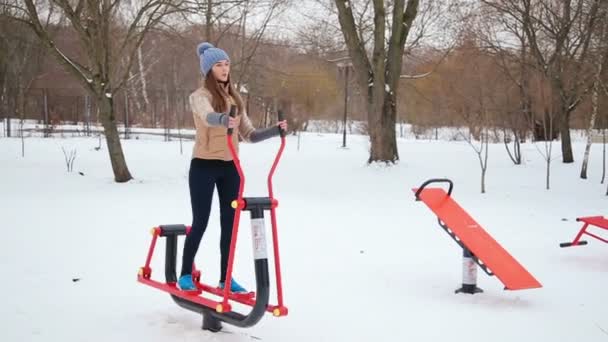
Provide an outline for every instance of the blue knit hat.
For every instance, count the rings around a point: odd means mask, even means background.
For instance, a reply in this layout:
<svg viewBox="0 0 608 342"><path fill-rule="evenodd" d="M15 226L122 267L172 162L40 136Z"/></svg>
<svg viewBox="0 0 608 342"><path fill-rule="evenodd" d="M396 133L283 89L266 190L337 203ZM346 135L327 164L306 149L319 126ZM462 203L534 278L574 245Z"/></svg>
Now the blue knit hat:
<svg viewBox="0 0 608 342"><path fill-rule="evenodd" d="M214 64L222 60L230 61L228 54L223 50L215 47L211 44L207 42L204 42L198 45L197 50L199 57L201 70L204 76L206 77L209 71L210 71Z"/></svg>

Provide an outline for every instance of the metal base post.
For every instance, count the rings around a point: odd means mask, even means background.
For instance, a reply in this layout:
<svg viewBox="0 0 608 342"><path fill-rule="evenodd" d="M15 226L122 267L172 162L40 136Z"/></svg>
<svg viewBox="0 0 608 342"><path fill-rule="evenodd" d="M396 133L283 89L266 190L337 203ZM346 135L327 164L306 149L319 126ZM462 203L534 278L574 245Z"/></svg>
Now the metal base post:
<svg viewBox="0 0 608 342"><path fill-rule="evenodd" d="M464 293L471 294L480 293L484 291L476 286L477 276L477 265L473 258L473 254L466 248L463 247L463 276L462 287L456 290L455 289L455 293Z"/></svg>

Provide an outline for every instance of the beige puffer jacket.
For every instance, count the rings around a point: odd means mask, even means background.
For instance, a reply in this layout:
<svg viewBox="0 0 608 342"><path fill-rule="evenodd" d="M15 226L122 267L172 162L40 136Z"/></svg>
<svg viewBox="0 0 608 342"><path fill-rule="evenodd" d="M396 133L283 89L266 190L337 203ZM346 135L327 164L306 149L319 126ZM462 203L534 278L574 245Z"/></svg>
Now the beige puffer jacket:
<svg viewBox="0 0 608 342"><path fill-rule="evenodd" d="M207 159L216 159L228 161L233 160L226 140L227 128L220 126L210 126L207 121L207 115L215 111L212 106L212 96L210 92L202 87L193 92L189 97L189 101L193 114L196 130L195 145L194 143L192 158ZM238 129L234 129L235 134L232 137L235 150L238 156L239 141L238 136L246 141L250 141L250 135L255 129L245 111L237 114ZM228 108L229 104L227 100Z"/></svg>

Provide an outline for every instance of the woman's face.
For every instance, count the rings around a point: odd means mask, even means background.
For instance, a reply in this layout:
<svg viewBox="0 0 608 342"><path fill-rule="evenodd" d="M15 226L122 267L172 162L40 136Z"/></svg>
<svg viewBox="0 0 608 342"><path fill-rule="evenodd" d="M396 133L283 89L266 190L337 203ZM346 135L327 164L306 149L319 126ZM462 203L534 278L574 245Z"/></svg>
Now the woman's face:
<svg viewBox="0 0 608 342"><path fill-rule="evenodd" d="M227 82L230 70L230 65L229 61L225 60L222 60L222 61L215 63L212 68L212 72L215 79L221 82Z"/></svg>

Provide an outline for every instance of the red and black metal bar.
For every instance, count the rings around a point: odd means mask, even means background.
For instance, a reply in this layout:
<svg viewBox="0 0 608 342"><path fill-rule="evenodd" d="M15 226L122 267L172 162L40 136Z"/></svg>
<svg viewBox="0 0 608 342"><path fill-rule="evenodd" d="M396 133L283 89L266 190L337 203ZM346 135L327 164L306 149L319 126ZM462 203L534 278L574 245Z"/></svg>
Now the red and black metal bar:
<svg viewBox="0 0 608 342"><path fill-rule="evenodd" d="M587 235L605 243L608 243L608 240L600 236L588 231L589 226L593 226L602 229L608 229L608 220L602 216L591 216L589 217L580 217L576 218L576 222L583 222L583 226L579 231L572 242L566 242L560 243L560 248L587 245L589 241L581 240L583 235Z"/></svg>
<svg viewBox="0 0 608 342"><path fill-rule="evenodd" d="M274 199L274 195L272 181L273 176L285 146L285 137L287 132L279 126L279 131L281 142L279 150L276 156L269 173L267 182L268 186L268 191L270 199L276 204L270 208L273 240L274 259L275 267L275 274L277 290L277 310L280 315L286 315L288 311L283 302L282 281L280 266L280 258L278 238L278 234L276 212L276 207L278 204ZM279 110L278 113L278 120L281 121L285 120L283 111Z"/></svg>
<svg viewBox="0 0 608 342"><path fill-rule="evenodd" d="M145 266L140 269L138 281L169 293L173 299L180 307L203 314L203 329L217 331L221 328L219 320L241 327L248 327L257 323L266 311L273 312L275 307L268 306L269 290L264 291L264 286L260 286L260 282L264 282L264 277L258 277L258 295L253 298L232 293L229 294L229 299L252 307L250 313L246 315L231 311L230 305L226 306L223 302L210 299L197 295L204 291L219 296L223 296L223 291L203 284L197 284L200 291L193 293L182 291L176 287L177 277L176 272L177 250L177 237L189 233L190 227L183 225L166 225L153 228L153 236ZM165 277L166 283L151 280L151 273L150 262L158 237L164 237L166 241L165 262ZM266 283L268 283L266 275Z"/></svg>
<svg viewBox="0 0 608 342"><path fill-rule="evenodd" d="M447 193L450 197L453 189L453 182L449 179L443 179L437 178L439 179L430 179L424 182L417 190L415 194L416 201L419 201L420 199L419 197L421 192L422 192L425 187L433 183L449 183L449 188Z"/></svg>
<svg viewBox="0 0 608 342"><path fill-rule="evenodd" d="M278 204L272 193L272 177L282 154L285 143L285 133L280 127L281 145L268 176L269 192L269 197L243 197L245 178L238 155L234 147L232 135L234 131L230 127L227 132L227 143L240 179L240 184L237 198L233 201L232 205L235 210L232 237L227 269L222 305L228 306L229 292L232 276L232 272L241 211L245 210L250 211L256 283L256 303L265 303L264 307L254 308L248 317L243 317L233 312L227 312L223 314L210 313L210 316L218 320L239 326L243 324L257 323L264 313L269 300L269 285L268 258L266 240L266 232L264 214L265 210L270 210L272 218L273 243L277 278L277 293L279 293L278 304L271 309L275 316L283 316L287 314L287 310L282 301L282 286L280 278L277 229L275 209ZM235 106L231 106L230 117L235 117ZM282 120L282 112L279 112L279 120Z"/></svg>

